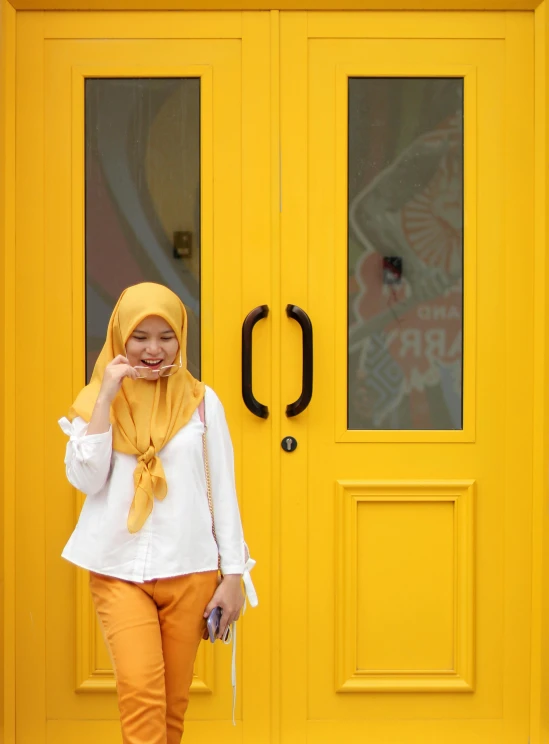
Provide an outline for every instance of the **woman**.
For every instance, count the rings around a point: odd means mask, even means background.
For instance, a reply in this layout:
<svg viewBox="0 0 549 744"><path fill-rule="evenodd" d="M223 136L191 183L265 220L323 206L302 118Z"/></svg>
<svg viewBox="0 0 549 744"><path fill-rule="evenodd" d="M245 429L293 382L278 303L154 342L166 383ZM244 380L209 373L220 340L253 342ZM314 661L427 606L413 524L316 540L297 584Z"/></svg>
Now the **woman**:
<svg viewBox="0 0 549 744"><path fill-rule="evenodd" d="M106 340L88 385L79 393L67 418L58 422L69 437L65 460L68 481L87 496L77 525L63 552L63 557L90 572L91 592L115 672L124 744L176 744L180 743L195 659L209 613L217 606L222 609L219 637L239 616L243 605L242 578L253 605L257 602L249 574L254 564L247 556L235 490L233 450L222 405L213 390L192 377L186 367L187 320L184 305L174 293L162 285L143 283L123 291L110 318ZM208 500L203 445L202 400L207 424L207 452L215 526L214 532Z"/></svg>

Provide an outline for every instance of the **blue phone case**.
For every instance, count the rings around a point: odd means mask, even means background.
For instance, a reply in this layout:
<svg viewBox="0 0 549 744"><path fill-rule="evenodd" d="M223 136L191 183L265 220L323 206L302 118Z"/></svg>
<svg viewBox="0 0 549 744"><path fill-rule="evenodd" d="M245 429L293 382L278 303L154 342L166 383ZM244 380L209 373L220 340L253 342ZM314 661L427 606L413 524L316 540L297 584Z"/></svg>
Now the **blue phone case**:
<svg viewBox="0 0 549 744"><path fill-rule="evenodd" d="M214 643L217 638L219 630L221 617L221 611L219 607L215 607L211 612L207 620L207 626L210 642Z"/></svg>

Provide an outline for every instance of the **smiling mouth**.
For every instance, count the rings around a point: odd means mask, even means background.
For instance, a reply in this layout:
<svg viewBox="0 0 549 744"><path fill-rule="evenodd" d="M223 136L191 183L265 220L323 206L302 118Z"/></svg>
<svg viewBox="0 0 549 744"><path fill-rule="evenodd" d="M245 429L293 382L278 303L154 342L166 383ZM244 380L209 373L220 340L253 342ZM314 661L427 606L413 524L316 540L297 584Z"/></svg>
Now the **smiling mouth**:
<svg viewBox="0 0 549 744"><path fill-rule="evenodd" d="M149 360L141 359L142 363L148 367L153 369L159 367L163 360L161 359L153 360Z"/></svg>

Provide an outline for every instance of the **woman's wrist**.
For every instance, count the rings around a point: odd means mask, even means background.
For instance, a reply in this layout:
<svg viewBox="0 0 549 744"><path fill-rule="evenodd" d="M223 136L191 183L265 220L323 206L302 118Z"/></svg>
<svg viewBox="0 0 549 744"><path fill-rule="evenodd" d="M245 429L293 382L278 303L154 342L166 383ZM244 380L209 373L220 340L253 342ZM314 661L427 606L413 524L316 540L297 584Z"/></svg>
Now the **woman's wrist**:
<svg viewBox="0 0 549 744"><path fill-rule="evenodd" d="M103 397L101 392L96 401L88 427L87 434L90 435L104 433L108 432L110 427L110 409L111 403L107 397Z"/></svg>

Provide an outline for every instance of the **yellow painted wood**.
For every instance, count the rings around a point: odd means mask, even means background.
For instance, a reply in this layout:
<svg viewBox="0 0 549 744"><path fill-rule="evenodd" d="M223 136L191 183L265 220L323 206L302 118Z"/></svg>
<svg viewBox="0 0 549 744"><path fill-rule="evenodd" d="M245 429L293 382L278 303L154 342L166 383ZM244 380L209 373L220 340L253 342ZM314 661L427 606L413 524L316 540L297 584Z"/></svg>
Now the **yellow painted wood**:
<svg viewBox="0 0 549 744"><path fill-rule="evenodd" d="M270 310L272 377L270 411L271 488L270 527L272 546L270 567L271 592L269 596L271 625L271 664L270 671L271 691L269 711L270 719L270 741L280 741L280 691L282 682L279 650L281 642L281 575L280 566L282 558L280 494L281 484L280 473L282 409L280 375L277 371L281 369L281 328L282 318L281 291L281 265L280 254L281 240L280 227L281 177L280 140L280 92L281 80L280 57L280 13L274 9L270 14L270 194L269 202L271 261L268 268L271 291ZM265 701L262 709L267 716Z"/></svg>
<svg viewBox="0 0 549 744"><path fill-rule="evenodd" d="M15 414L31 417L30 409L41 412L30 425L36 450L19 443L17 501L17 572L23 578L17 598L18 647L18 734L23 741L67 743L101 737L106 743L119 741L118 714L109 664L92 618L85 574L60 559L60 552L73 526L81 499L65 481L62 464L65 439L56 425L84 380L84 82L86 77L184 76L201 78L201 155L203 376L222 398L235 444L237 480L247 536L260 563L270 566L270 523L263 517L271 502L269 483L271 429L263 422L251 421L240 400L240 328L246 309L270 299L270 117L270 14L230 15L227 26L214 14L194 14L188 39L181 24L176 38L168 15L127 17L124 40L120 40L121 18L103 19L100 41L87 36L86 15L27 14L19 27L20 49L34 51L19 60L18 78L20 85L18 139L21 165L18 175L18 304L15 328L20 349L28 342L27 327L36 335L34 365L24 364L25 354L19 352ZM200 652L189 717L185 736L190 742L223 732L228 741L268 740L270 680L263 672L265 627L269 626L269 602L239 623L245 641L239 645L237 721L244 717L250 729L231 727L230 649L220 645ZM257 392L270 401L270 328L267 322L256 333ZM268 593L269 570L255 578L258 591ZM38 393L33 397L23 393L38 379ZM38 99L43 102L33 116L28 112ZM38 260L27 258L38 249Z"/></svg>
<svg viewBox="0 0 549 744"><path fill-rule="evenodd" d="M62 721L52 720L47 722L47 744L62 744L78 742L78 744L97 744L97 742L121 742L120 725L118 721L87 721L85 727L74 721ZM229 744L239 744L242 740L242 732L225 721L191 721L185 724L185 739L192 741L200 742L221 738Z"/></svg>
<svg viewBox="0 0 549 744"><path fill-rule="evenodd" d="M0 557L0 572L3 590L0 600L0 636L2 643L0 654L0 698L1 702L0 729L5 744L13 744L15 737L15 686L14 549L14 514L12 501L4 496L14 491L14 438L15 419L13 403L14 399L13 351L14 345L13 309L14 299L15 187L15 81L16 47L15 12L6 0L0 2L0 284L3 296L0 306L0 326L3 330L3 346L5 363L0 372L0 437L1 465L3 477L0 483L0 527L3 538L3 551Z"/></svg>
<svg viewBox="0 0 549 744"><path fill-rule="evenodd" d="M301 443L291 458L282 456L281 482L295 485L281 490L283 545L290 541L295 554L282 563L282 619L297 601L301 608L282 635L282 734L284 742L379 741L388 744L431 741L520 742L528 739L529 717L532 442L533 390L533 18L527 14L507 16L505 37L501 39L501 18L494 15L492 33L475 33L474 20L465 39L451 33L442 19L438 39L435 32L437 19L431 19L429 39L401 38L399 17L389 13L384 28L363 38L346 38L350 24L346 14L333 13L324 38L306 36L312 25L302 13L281 20L282 229L282 302L295 302L296 285L301 286L300 300L312 319L315 336L315 394L308 412L285 426ZM466 366L477 353L476 376L465 370L465 436L457 437L441 433L383 433L379 436L344 436L340 424L345 411L346 245L345 99L338 76L347 75L460 75L466 77L465 172L466 277L465 282L465 325L472 347L466 348ZM459 579L454 595L456 639L468 639L461 624L474 621L474 655L457 650L452 665L465 663L478 680L455 691L428 693L420 676L405 692L338 692L334 675L337 648L346 622L336 627L337 612L355 609L360 630L359 601L375 608L372 627L393 627L395 604L384 601L386 572L350 573L335 602L335 585L341 590L341 573L336 574L334 525L342 517L334 489L337 481L399 481L404 489L417 480L434 486L449 479L475 481L478 492L474 557L476 589L474 603ZM428 641L421 623L422 605L414 605L424 586L410 578L406 632L417 639L417 648L400 651L392 633L376 636L375 658L403 662L399 674L402 682L414 659L426 660L426 674L433 649L449 649L448 625L435 626ZM458 547L465 525L455 530L456 565L471 579L468 551ZM421 529L448 529L446 512L426 511ZM391 503L396 503L392 525L402 525L403 505L388 498L380 527L391 523ZM382 670L365 669L363 640L358 629L357 676L383 674ZM346 536L358 546L366 524L362 516ZM448 586L441 577L433 585L433 598L447 596ZM388 559L405 564L409 559L395 543ZM295 355L289 327L283 342ZM292 88L284 86L284 70L292 79Z"/></svg>
<svg viewBox="0 0 549 744"><path fill-rule="evenodd" d="M546 505L547 415L545 340L547 304L545 180L546 10L536 11L536 254L533 262L533 14L322 14L293 13L147 14L19 14L18 105L17 255L13 248L13 162L4 143L3 199L5 354L4 374L5 742L14 742L14 649L18 657L18 736L31 742L120 741L113 693L76 695L72 681L92 636L76 618L86 579L60 563L58 555L75 516L77 501L59 470L64 442L54 423L83 379L83 150L82 83L84 75L168 75L209 66L219 87L203 131L203 326L203 370L224 400L235 440L239 489L247 532L260 565L255 581L263 604L244 618L245 640L240 652L238 728L230 727L229 654L222 648L215 660L214 694L194 695L186 737L191 742L222 736L229 741L331 744L335 741L495 743L543 742L549 730L545 703L549 687L548 520ZM342 428L344 255L333 251L341 242L346 173L342 81L352 71L357 74L464 74L468 99L466 129L467 256L472 256L477 201L478 263L468 262L466 284L468 360L474 352L471 334L477 332L478 376L466 378L466 436L391 434L374 437ZM472 479L478 483L476 557L478 588L475 611L477 691L429 694L420 678L414 691L336 693L336 609L334 605L337 509L335 481L386 479L387 473L409 485L414 480ZM272 412L268 422L253 419L240 402L240 324L250 308L265 301L272 314L255 329L254 387ZM283 314L287 301L309 310L315 329L315 398L308 412L294 420L284 417L284 407L300 393L301 330ZM13 142L14 110L13 46L2 44L3 122L2 143ZM375 599L376 586L361 573L345 585L341 601L348 609ZM22 360L29 326L37 333L34 399L26 395L32 372L20 364L7 375L11 350ZM37 442L36 450L15 449L14 426L36 409L45 412L17 435ZM50 327L62 327L73 344L50 355ZM4 1L2 40L15 34L15 12ZM445 512L435 511L419 526L449 528ZM300 447L290 456L281 452L280 439L296 435ZM457 582L461 623L468 618L467 595ZM503 260L494 267L484 246L501 246ZM440 655L450 646L441 628L433 646ZM357 511L355 546L365 528L364 512ZM531 565L534 570L531 649L530 628ZM484 300L477 305L471 290L476 279ZM389 636L376 653L394 654ZM92 38L112 35L108 51ZM476 170L475 147L486 168ZM357 669L358 688L367 675ZM335 268L332 276L317 257ZM335 198L325 184L336 183ZM527 660L532 659L531 691Z"/></svg>
<svg viewBox="0 0 549 744"><path fill-rule="evenodd" d="M272 223L270 191L273 172L278 174L278 170L272 162L271 95L270 77L277 68L272 56L274 45L271 35L271 20L269 13L251 12L242 15L242 218L240 319L232 325L230 337L231 354L240 355L241 344L239 336L243 319L253 308L266 303L270 309L270 315L255 326L253 342L253 384L255 397L269 407L271 414L268 420L256 418L242 405L239 365L227 381L226 395L236 396L234 416L239 416L241 463L241 513L253 554L258 563L253 579L261 601L260 607L244 614L241 623L242 665L245 675L241 701L244 724L243 741L247 744L268 741L272 723L270 702L276 680L266 670L272 668L276 646L265 638L272 639L274 625L270 599L275 590L271 573L274 534L269 516L277 501L274 497L272 442L272 428L279 415L273 404L272 390L276 373L273 363L273 316L277 313L272 301L276 290L271 279L271 237ZM229 267L225 279L231 277L228 292L232 292L234 270Z"/></svg>
<svg viewBox="0 0 549 744"><path fill-rule="evenodd" d="M504 363L507 379L505 405L508 420L504 450L506 497L504 529L505 581L504 613L505 629L504 665L503 670L505 702L504 715L506 723L503 742L510 744L529 735L530 698L525 693L531 680L529 664L525 669L523 660L529 656L531 646L530 621L520 606L532 602L532 577L531 562L533 482L533 414L538 402L533 395L526 398L522 407L516 404L527 389L534 389L533 355L535 346L533 289L534 277L531 271L519 272L523 256L515 250L518 243L527 247L530 264L534 265L534 124L534 28L532 15L519 14L509 18L506 43L506 94L505 117L506 122L505 211L506 297L515 296L519 302L506 301L506 350ZM529 362L516 352L516 338L520 338L521 349L528 350ZM529 545L529 554L524 556L525 545Z"/></svg>
<svg viewBox="0 0 549 744"><path fill-rule="evenodd" d="M303 681L307 678L306 647L309 624L307 597L306 535L302 518L307 497L307 465L309 454L307 427L309 411L292 419L282 416L280 437L295 436L299 445L292 455L280 453L280 544L291 547L280 552L281 595L280 599L280 619L292 617L291 622L281 622L280 635L280 742L307 742L306 719L301 713L307 707L308 691ZM308 94L307 85L307 15L303 13L283 13L280 19L280 119L281 165L280 218L281 314L288 303L296 304L305 309L309 306L308 287L308 265L310 258L307 239L307 205L304 197L308 192L306 115ZM283 412L287 404L297 399L301 389L301 333L298 324L281 315L280 408Z"/></svg>
<svg viewBox="0 0 549 744"><path fill-rule="evenodd" d="M474 595L475 579L474 522L476 482L449 480L399 481L339 480L336 484L336 578L335 595L336 617L335 679L337 692L472 692L475 688L474 650L475 642ZM416 604L394 589L404 575L419 600ZM379 595L373 603L370 587L375 584ZM399 534L398 545L393 544L395 532ZM439 588L435 596L433 586Z"/></svg>
<svg viewBox="0 0 549 744"><path fill-rule="evenodd" d="M191 40L164 44L161 54L154 54L155 65L147 66L147 75L202 77L202 152L203 174L201 202L204 222L203 251L205 289L215 287L214 266L228 278L236 269L238 277L239 208L221 195L229 189L229 178L238 177L240 154L234 143L237 138L240 119L240 95L234 89L240 73L237 41L218 42L209 52L210 65L198 66L192 62L203 55L204 42ZM60 209L48 208L53 231L61 216L62 204L72 198L73 229L74 265L79 265L82 259L83 231L83 120L83 81L86 76L101 74L111 76L134 76L143 74L142 60L146 57L152 59L153 49L148 42L140 42L132 47L133 56L129 54L126 46L111 46L108 65L100 45L96 45L92 53L87 49L84 65L80 63L79 49L73 41L65 45L53 45L47 59L47 81L57 91L71 66L73 71L73 96L65 96L67 109L65 113L52 95L48 100L50 110L46 112L46 128L51 120L51 135L48 139L48 151L59 170L59 156L64 143L73 143L72 173L67 169L66 197L60 199ZM189 718L202 717L206 714L223 717L222 711L230 712L230 692L225 685L224 691L216 690L216 704L196 701ZM87 706L68 691L65 695L51 695L49 699L49 716L55 718L67 717L72 706L78 705L78 711L72 714L82 716ZM216 377L215 364L210 367L220 342L215 336L205 339L204 378L209 381ZM230 316L226 309L209 314L216 297L205 290L203 297L205 309L204 328L212 327L216 320ZM77 615L77 647L84 653L95 633L88 625L88 632L79 624ZM48 670L56 676L55 660L62 651L66 642L61 632L56 645L53 641L48 648L51 658ZM83 379L84 339L82 323L78 323L77 368L81 367L79 379ZM215 229L227 235L223 246L227 253L218 248L214 257L212 237ZM213 123L215 111L223 112L225 128L221 138L219 129L214 138ZM218 674L225 680L231 679L226 653L218 667ZM229 417L231 400L224 397L219 383L213 382L225 402ZM84 295L74 292L73 297L82 313ZM90 679L89 685L82 679L80 686L86 689L102 682ZM53 612L64 613L59 604L54 601L49 604ZM218 292L217 298L226 305L229 298ZM52 627L60 627L59 617L52 617ZM112 678L104 678L104 685L112 689ZM211 80L216 80L215 108ZM72 138L67 136L67 126L72 121ZM80 269L76 274L78 287L82 286ZM228 355L222 350L217 358L228 360ZM51 562L58 561L57 545ZM237 328L239 317L235 315L232 326ZM231 288L237 295L240 287L231 284ZM219 165L214 173L212 167L214 161ZM198 684L211 684L210 680L203 680ZM71 116L72 111L80 112L79 116ZM108 701L110 714L113 700ZM89 612L79 618L89 618Z"/></svg>
<svg viewBox="0 0 549 744"><path fill-rule="evenodd" d="M280 565L282 559L280 493L281 484L280 475L280 447L282 416L280 377L281 359L280 333L282 318L281 292L280 229L281 172L280 149L280 89L281 81L280 58L280 13L274 9L270 14L270 76L269 80L270 104L270 189L269 203L271 259L268 278L271 287L270 306L272 376L270 411L271 493L272 499L269 513L272 548L271 552L269 609L271 624L271 659L270 673L271 693L268 705L263 704L264 715L270 715L270 728L268 741L280 741L280 691L282 682L280 665L281 623L281 576Z"/></svg>
<svg viewBox="0 0 549 744"><path fill-rule="evenodd" d="M392 20L392 35L399 38L443 38L447 36L451 38L505 38L506 16L505 12L482 13L468 12L437 14L423 10L414 12L400 11ZM311 13L308 17L308 38L341 38L382 37L387 23L387 13L377 11L367 12L350 11L336 16L330 12ZM465 10L466 5L462 3L459 10Z"/></svg>
<svg viewBox="0 0 549 744"><path fill-rule="evenodd" d="M44 226L44 178L37 178L37 173L43 174L44 158L44 129L42 119L35 113L44 109L42 12L17 18L17 121L23 126L16 131L16 235L15 272L16 278L14 339L15 359L14 380L15 422L25 421L25 434L15 425L15 491L8 496L14 501L15 521L15 623L16 683L15 688L17 737L42 743L45 738L46 709L45 690L46 632L45 617L46 607L45 534L46 486L44 478L45 458L44 447L46 422L43 414L46 394L42 364L46 352L43 322L45 308L44 277L45 263ZM29 354L29 343L24 337L32 329L31 353L36 365L20 364ZM25 447L23 441L35 443L32 448ZM34 695L28 696L28 689L33 689Z"/></svg>
<svg viewBox="0 0 549 744"><path fill-rule="evenodd" d="M337 3L332 0L163 0L159 3L154 0L12 0L13 7L19 10L290 10L294 11L307 10L405 10L426 10L430 11L447 10L475 10L486 11L509 10L533 10L541 4L542 0L349 0Z"/></svg>
<svg viewBox="0 0 549 744"><path fill-rule="evenodd" d="M534 334L536 339L534 362L534 387L536 398L541 404L535 406L533 423L534 431L534 476L532 578L533 585L532 606L531 744L540 744L549 738L549 711L545 702L549 693L549 635L546 630L549 617L549 546L549 516L547 508L548 483L546 475L549 456L549 416L547 391L547 324L549 295L547 289L549 265L547 261L547 231L548 197L546 168L548 128L546 94L548 77L547 70L549 63L547 40L547 32L549 25L546 3L542 3L535 13L535 93L536 104L535 135L536 160L535 165L535 264L534 290L535 310Z"/></svg>
<svg viewBox="0 0 549 744"><path fill-rule="evenodd" d="M366 722L349 721L345 729L345 737L350 741L372 741L381 744L397 741L416 742L423 744L426 742L456 744L500 744L503 740L503 723L501 719L483 720L453 720L450 727L445 720L413 720L389 722L373 718ZM343 741L340 724L335 721L315 721L310 722L308 728L311 739L316 744L332 744L337 741ZM404 730L406 739L399 738Z"/></svg>
<svg viewBox="0 0 549 744"><path fill-rule="evenodd" d="M153 38L174 38L197 39L205 38L228 39L240 39L242 35L242 14L238 12L218 12L214 14L206 14L202 12L189 12L176 14L168 12L141 13L115 12L109 13L109 33L112 38L126 39ZM101 13L84 12L77 15L57 12L46 13L44 19L44 37L52 39L82 39L101 38L105 28L105 18Z"/></svg>

